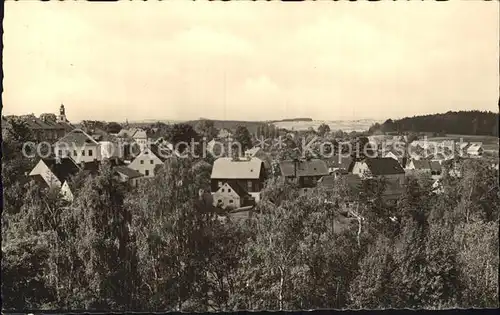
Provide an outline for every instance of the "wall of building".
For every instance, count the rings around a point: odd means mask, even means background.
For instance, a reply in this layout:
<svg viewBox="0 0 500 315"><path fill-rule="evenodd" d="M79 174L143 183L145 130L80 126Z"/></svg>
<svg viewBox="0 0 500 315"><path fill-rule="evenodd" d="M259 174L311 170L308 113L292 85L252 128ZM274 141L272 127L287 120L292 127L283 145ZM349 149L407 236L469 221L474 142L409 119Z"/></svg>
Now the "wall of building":
<svg viewBox="0 0 500 315"><path fill-rule="evenodd" d="M155 155L148 149L146 149L140 153L128 166L130 168L135 170L139 172L147 177L154 177L154 170L157 164L158 166L164 163Z"/></svg>
<svg viewBox="0 0 500 315"><path fill-rule="evenodd" d="M214 202L214 206L218 205L220 200L222 202L223 208L230 207L238 208L241 207L241 199L236 192L232 189L230 185L226 184L225 184L217 190L213 195Z"/></svg>
<svg viewBox="0 0 500 315"><path fill-rule="evenodd" d="M62 144L56 144L54 148L54 153L56 157L71 157L74 161L78 163L83 162L91 162L97 160L99 161L102 160L100 145L92 144L87 144L84 146L69 145L69 146Z"/></svg>

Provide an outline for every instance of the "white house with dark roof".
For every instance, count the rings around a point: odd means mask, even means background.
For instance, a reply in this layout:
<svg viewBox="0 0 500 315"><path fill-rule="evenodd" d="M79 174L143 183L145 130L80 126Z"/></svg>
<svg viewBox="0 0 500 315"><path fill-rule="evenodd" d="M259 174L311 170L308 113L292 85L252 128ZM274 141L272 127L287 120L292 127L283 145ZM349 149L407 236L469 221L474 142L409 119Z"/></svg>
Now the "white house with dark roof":
<svg viewBox="0 0 500 315"><path fill-rule="evenodd" d="M255 199L242 187L238 183L233 181L231 185L229 183L225 182L217 191L213 193L213 205L220 208L225 209L236 209L245 206L250 206L255 204Z"/></svg>
<svg viewBox="0 0 500 315"><path fill-rule="evenodd" d="M405 172L399 162L391 158L367 158L363 160L355 162L354 167L353 165L352 173L364 179L371 178L379 178L383 177L387 179L395 180L401 184L405 183L404 182L405 176Z"/></svg>
<svg viewBox="0 0 500 315"><path fill-rule="evenodd" d="M231 186L239 185L253 197L257 203L260 199L260 193L264 186L264 182L266 178L264 162L258 158L235 158L222 157L214 161L211 176L211 189L212 193L217 192L226 182Z"/></svg>

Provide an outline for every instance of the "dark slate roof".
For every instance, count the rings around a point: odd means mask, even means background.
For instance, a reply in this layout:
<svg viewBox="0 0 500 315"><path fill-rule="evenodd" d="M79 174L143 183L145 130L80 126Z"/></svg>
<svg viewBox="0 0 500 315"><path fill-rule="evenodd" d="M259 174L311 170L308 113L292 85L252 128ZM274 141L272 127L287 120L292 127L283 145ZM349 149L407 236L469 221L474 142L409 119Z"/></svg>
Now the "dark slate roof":
<svg viewBox="0 0 500 315"><path fill-rule="evenodd" d="M116 166L112 169L116 172L118 172L126 176L130 179L141 177L143 176L143 174L126 166Z"/></svg>
<svg viewBox="0 0 500 315"><path fill-rule="evenodd" d="M327 159L325 159L326 162L328 167L343 169L348 170L353 160L352 157L346 157L339 155L335 155Z"/></svg>
<svg viewBox="0 0 500 315"><path fill-rule="evenodd" d="M318 159L312 159L310 160L301 160L296 162L291 160L282 161L279 163L282 175L286 177L291 177L295 176L295 163L297 163L296 167L297 177L310 176L324 176L329 175L328 167L325 161Z"/></svg>
<svg viewBox="0 0 500 315"><path fill-rule="evenodd" d="M368 158L364 160L370 171L373 175L384 175L403 174L405 173L402 167L399 162L392 158Z"/></svg>
<svg viewBox="0 0 500 315"><path fill-rule="evenodd" d="M42 159L43 161L52 172L62 183L70 178L69 177L75 174L80 170L79 168L72 159L68 157L69 158L59 158L61 159L52 158Z"/></svg>
<svg viewBox="0 0 500 315"><path fill-rule="evenodd" d="M33 115L26 115L20 117L22 120L26 122L27 127L33 130L71 130L75 127L68 123L54 121L49 119L41 120L43 119L38 118Z"/></svg>

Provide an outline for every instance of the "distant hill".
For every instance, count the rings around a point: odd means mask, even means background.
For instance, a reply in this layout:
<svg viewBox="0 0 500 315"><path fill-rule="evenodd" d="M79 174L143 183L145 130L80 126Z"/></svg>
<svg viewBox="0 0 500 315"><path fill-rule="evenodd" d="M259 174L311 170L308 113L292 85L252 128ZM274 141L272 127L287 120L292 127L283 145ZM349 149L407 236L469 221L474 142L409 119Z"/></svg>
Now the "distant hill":
<svg viewBox="0 0 500 315"><path fill-rule="evenodd" d="M265 122L253 121L245 121L223 120L218 120L210 119L214 124L215 128L220 129L226 128L234 132L238 126L242 125L248 129L250 133L256 134L257 133L257 129L260 125L261 126L269 124ZM189 121L185 121L182 123L186 123L192 125L194 128L196 125L200 120L193 120Z"/></svg>
<svg viewBox="0 0 500 315"><path fill-rule="evenodd" d="M287 119L275 120L269 121L269 123L284 122L310 122L314 120L311 118L291 118Z"/></svg>
<svg viewBox="0 0 500 315"><path fill-rule="evenodd" d="M499 121L499 117L498 113L483 111L451 111L442 114L438 114L407 117L396 120L389 119L382 124L375 124L370 127L369 132L373 134L377 132L418 132L448 134L475 135L481 135L498 136Z"/></svg>

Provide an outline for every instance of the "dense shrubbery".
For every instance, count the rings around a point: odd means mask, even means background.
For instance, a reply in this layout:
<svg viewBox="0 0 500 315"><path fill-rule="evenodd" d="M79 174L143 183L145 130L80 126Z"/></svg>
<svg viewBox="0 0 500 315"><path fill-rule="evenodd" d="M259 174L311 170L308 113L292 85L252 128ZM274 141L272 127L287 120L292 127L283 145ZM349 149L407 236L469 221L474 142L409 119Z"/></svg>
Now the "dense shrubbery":
<svg viewBox="0 0 500 315"><path fill-rule="evenodd" d="M2 300L4 309L86 309L215 311L242 309L379 308L396 307L428 308L445 307L494 307L498 305L498 230L499 196L497 173L481 160L463 162L461 179L443 178L444 194L431 195L423 179L409 178L406 192L395 209L384 205L375 193L375 202L364 201L350 210L366 218L360 221L342 215L342 201L349 191L340 186L330 191L319 189L304 197L294 187L275 179L269 181L254 215L245 222L229 220L223 224L214 213L202 211L197 203L199 187L208 186L210 172L204 163L189 159L171 160L152 180L130 192L114 180L109 168L104 164L99 175L85 180L71 205L63 202L58 194L47 194L34 184L28 184L19 191L20 205L10 204L10 210L2 214ZM395 223L384 215L390 213L396 217ZM13 161L5 158L3 166Z"/></svg>

